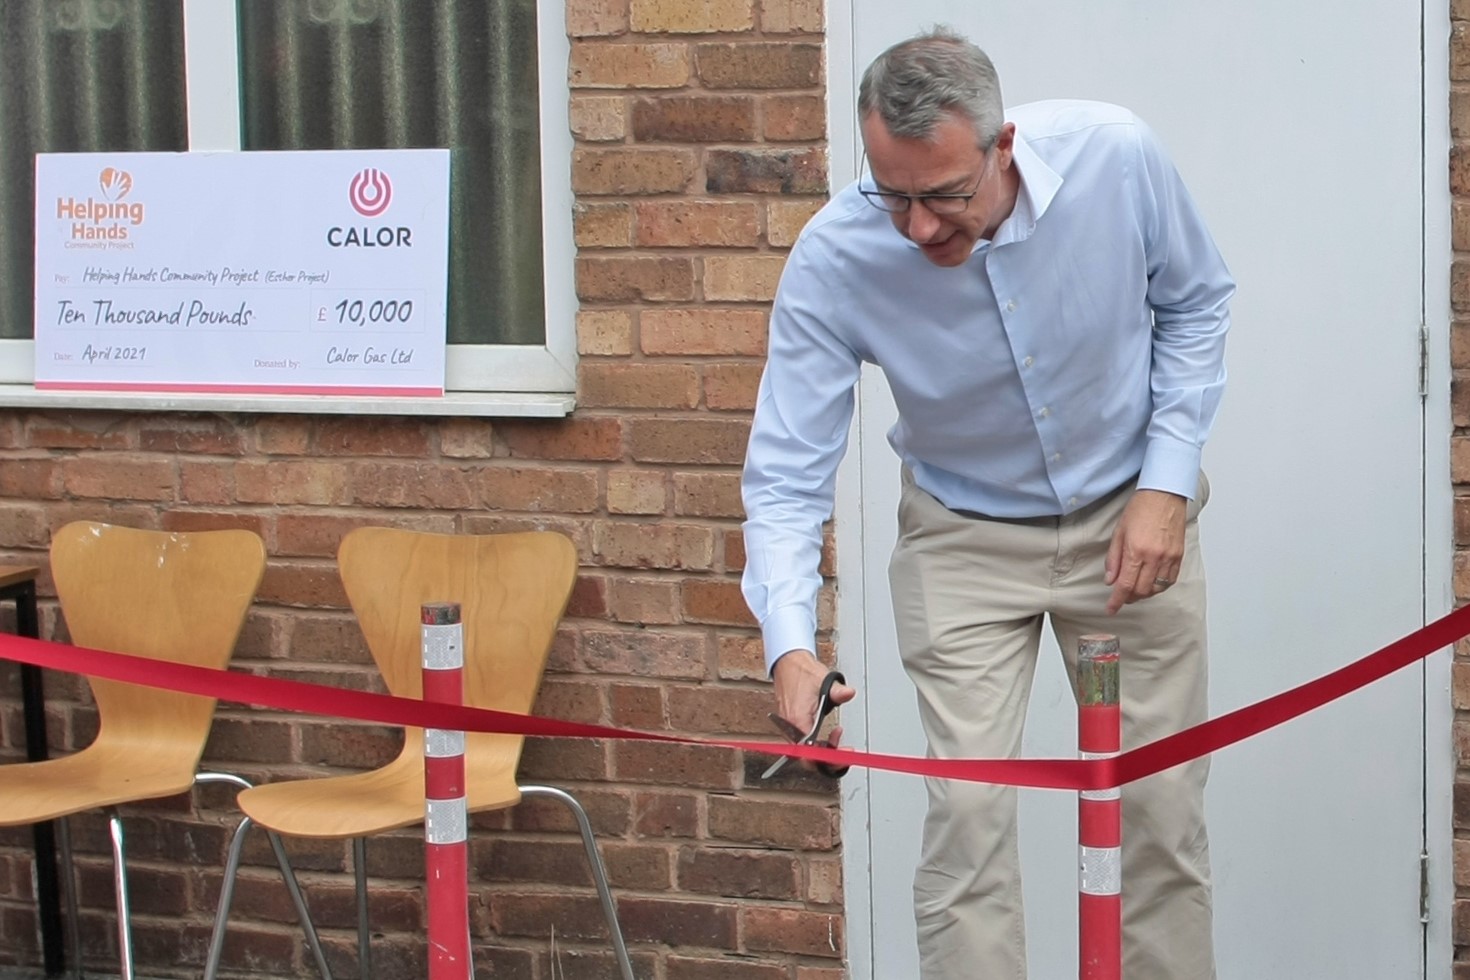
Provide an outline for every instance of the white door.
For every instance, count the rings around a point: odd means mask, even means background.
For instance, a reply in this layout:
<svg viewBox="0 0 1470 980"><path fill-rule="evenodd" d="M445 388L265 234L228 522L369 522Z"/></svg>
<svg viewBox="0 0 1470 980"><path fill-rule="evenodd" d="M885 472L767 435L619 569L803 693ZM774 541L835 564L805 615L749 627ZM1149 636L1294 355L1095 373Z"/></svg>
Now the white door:
<svg viewBox="0 0 1470 980"><path fill-rule="evenodd" d="M1420 373L1421 324L1428 322L1436 350L1447 320L1440 267L1448 258L1441 120L1447 115L1447 68L1421 52L1421 17L1445 29L1428 31L1427 45L1446 45L1448 10L1385 0L1350 0L1333 6L1265 0L1210 4L1175 0L848 0L832 12L834 185L855 173L854 91L862 69L884 46L936 22L955 25L985 47L997 65L1008 104L1054 97L1096 98L1128 105L1154 126L1180 167L1238 280L1224 409L1204 459L1214 493L1200 525L1211 582L1212 714L1222 713L1302 683L1375 649L1448 609L1442 550L1426 573L1426 531L1448 542L1445 428L1431 424L1427 471ZM1428 820L1435 853L1448 853L1448 724L1442 665L1404 671L1350 698L1217 755L1208 797L1215 872L1218 958L1222 980L1399 980L1425 975L1420 859ZM863 700L844 720L865 748L923 754L912 693L895 654L886 579L897 495L896 461L884 438L894 410L881 376L870 370L862 380L854 451L845 465L838 504L841 603L839 653ZM909 890L925 796L919 778L855 772L844 786L851 974L877 980L917 976ZM1075 797L1065 793L1023 792L1022 846L1032 978L1076 977ZM1032 757L1074 756L1074 708L1054 645L1043 651L1025 752ZM1447 912L1435 908L1441 943L1428 955L1430 976L1448 976ZM1425 679L1432 690L1430 775L1426 785ZM1437 389L1428 410L1448 413Z"/></svg>

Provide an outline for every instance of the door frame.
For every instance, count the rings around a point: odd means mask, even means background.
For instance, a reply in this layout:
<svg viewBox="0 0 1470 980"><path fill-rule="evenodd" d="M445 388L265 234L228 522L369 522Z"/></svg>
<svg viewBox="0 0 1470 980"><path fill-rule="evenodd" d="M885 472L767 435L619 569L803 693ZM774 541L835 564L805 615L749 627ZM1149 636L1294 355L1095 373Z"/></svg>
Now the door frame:
<svg viewBox="0 0 1470 980"><path fill-rule="evenodd" d="M1450 324L1451 198L1448 180L1449 131L1449 0L1421 0L1421 210L1422 244L1421 311L1425 353L1423 396L1421 402L1422 620L1427 623L1454 608L1453 575L1454 544L1453 491L1450 468L1451 406ZM1423 945L1425 978L1449 980L1452 972L1454 884L1452 807L1456 765L1452 735L1451 658L1442 651L1422 662L1424 798L1424 856L1427 861ZM869 653L864 613L869 595L883 595L888 583L866 581L862 497L862 386L847 454L839 469L835 512L838 592L837 629L840 656L845 670L864 687ZM854 980L873 980L875 937L871 898L873 845L868 770L856 769L843 784L842 829L848 976ZM852 0L827 0L826 29L829 153L829 185L834 192L857 174L859 155L856 116L856 74ZM860 698L857 708L844 711L844 722L856 747L873 750L866 698Z"/></svg>

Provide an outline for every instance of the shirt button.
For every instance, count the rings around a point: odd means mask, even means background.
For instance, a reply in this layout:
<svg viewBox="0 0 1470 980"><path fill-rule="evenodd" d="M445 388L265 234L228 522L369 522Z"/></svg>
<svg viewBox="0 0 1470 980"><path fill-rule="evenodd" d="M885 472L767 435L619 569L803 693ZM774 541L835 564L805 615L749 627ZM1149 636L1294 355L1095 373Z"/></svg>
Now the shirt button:
<svg viewBox="0 0 1470 980"><path fill-rule="evenodd" d="M1023 362L1023 366L1027 368L1031 367L1034 362L1034 358L1028 355Z"/></svg>
<svg viewBox="0 0 1470 980"><path fill-rule="evenodd" d="M1059 453L1054 453L1051 457L1051 462L1059 462L1062 458L1062 454L1058 452Z"/></svg>
<svg viewBox="0 0 1470 980"><path fill-rule="evenodd" d="M1078 501L1077 497L1074 496L1069 498L1068 503L1068 507L1075 507Z"/></svg>
<svg viewBox="0 0 1470 980"><path fill-rule="evenodd" d="M1005 308L1007 312L1013 312L1016 310L1017 306L1016 302L1013 300L1009 300L1006 304Z"/></svg>
<svg viewBox="0 0 1470 980"><path fill-rule="evenodd" d="M1043 407L1039 410L1038 414L1040 418L1047 418L1049 415L1049 407Z"/></svg>

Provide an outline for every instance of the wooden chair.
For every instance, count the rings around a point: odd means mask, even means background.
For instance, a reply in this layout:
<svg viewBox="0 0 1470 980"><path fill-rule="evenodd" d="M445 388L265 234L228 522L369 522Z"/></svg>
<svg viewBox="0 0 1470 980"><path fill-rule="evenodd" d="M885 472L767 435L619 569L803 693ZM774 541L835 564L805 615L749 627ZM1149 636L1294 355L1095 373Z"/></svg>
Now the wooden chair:
<svg viewBox="0 0 1470 980"><path fill-rule="evenodd" d="M226 667L265 567L265 550L258 536L246 530L170 533L75 521L53 534L50 566L72 641L79 646L219 669ZM198 764L213 720L214 699L88 677L98 712L99 732L89 747L56 760L0 765L0 825L31 824L101 807L107 814L112 842L122 978L133 978L123 825L117 805L177 795L202 782L224 782L246 789L250 784L234 774L198 772ZM80 973L79 926L68 834L63 819L61 837L74 967ZM303 921L309 921L278 837L272 842Z"/></svg>
<svg viewBox="0 0 1470 980"><path fill-rule="evenodd" d="M422 696L421 605L433 602L459 602L464 631L464 704L527 714L533 705L555 631L569 599L577 570L576 550L565 536L549 532L484 535L447 535L386 528L359 528L346 535L339 549L339 569L349 600L390 693L415 698ZM399 757L373 771L262 785L241 794L238 802L250 820L283 834L319 838L351 838L358 905L359 975L371 977L366 888L366 836L424 821L423 729L409 728ZM467 733L465 752L467 809L472 812L509 808L529 794L553 798L570 807L576 818L623 979L634 978L588 815L571 795L554 787L517 785L516 774L523 738L518 735ZM235 872L233 864L227 868L219 915L226 914Z"/></svg>

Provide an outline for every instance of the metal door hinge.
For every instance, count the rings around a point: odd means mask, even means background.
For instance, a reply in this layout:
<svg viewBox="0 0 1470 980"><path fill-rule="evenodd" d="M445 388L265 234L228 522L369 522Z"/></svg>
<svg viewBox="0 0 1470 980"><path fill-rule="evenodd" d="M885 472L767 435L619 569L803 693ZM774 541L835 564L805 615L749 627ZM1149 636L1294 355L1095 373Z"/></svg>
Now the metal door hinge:
<svg viewBox="0 0 1470 980"><path fill-rule="evenodd" d="M1427 382L1429 351L1429 333L1425 324L1421 323L1419 329L1419 395L1422 401L1426 400L1428 388Z"/></svg>
<svg viewBox="0 0 1470 980"><path fill-rule="evenodd" d="M1427 925L1430 920L1429 897L1429 853L1421 851L1419 858L1420 872L1420 923Z"/></svg>

